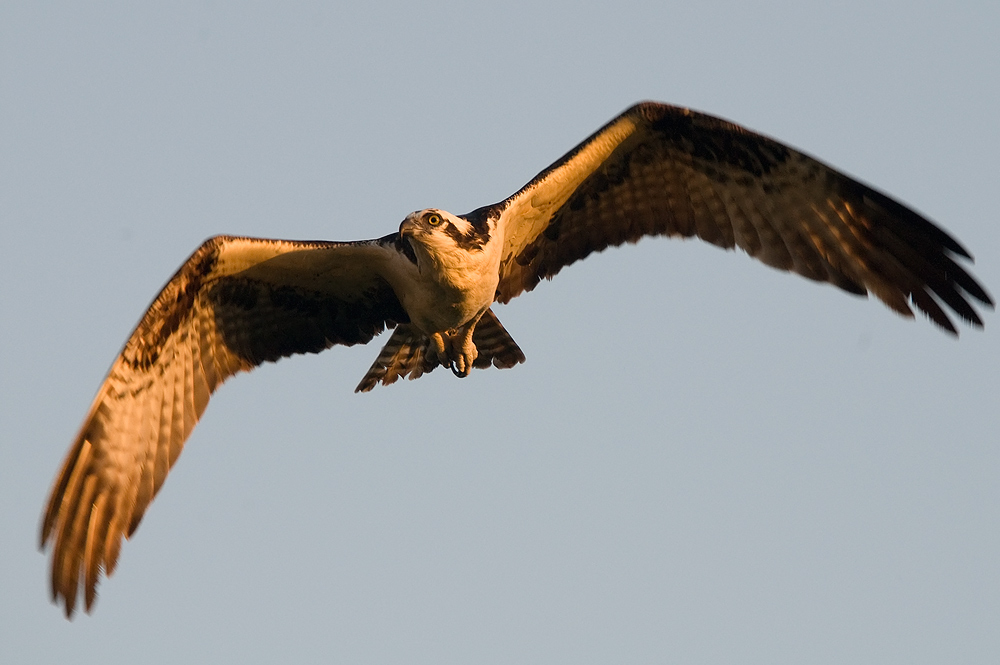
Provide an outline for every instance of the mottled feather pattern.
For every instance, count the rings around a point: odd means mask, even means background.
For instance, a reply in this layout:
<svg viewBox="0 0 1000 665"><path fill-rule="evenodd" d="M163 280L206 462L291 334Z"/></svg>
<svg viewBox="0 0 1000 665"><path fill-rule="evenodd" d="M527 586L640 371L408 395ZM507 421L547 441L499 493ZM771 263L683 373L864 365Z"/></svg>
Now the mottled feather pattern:
<svg viewBox="0 0 1000 665"><path fill-rule="evenodd" d="M68 611L72 610L81 566L87 577L85 605L91 607L94 597L94 581L99 570L113 571L121 538L134 532L147 506L158 491L187 438L207 404L210 393L224 378L252 366L216 343L215 320L210 311L194 302L159 348L152 363L138 362L124 354L116 361L76 441L56 486L63 489L60 503L51 503L43 524L43 540L56 530L52 575L53 596L64 595Z"/></svg>
<svg viewBox="0 0 1000 665"><path fill-rule="evenodd" d="M300 286L310 281L306 275L289 284L246 277L248 270L227 271L220 263L224 251L239 258L242 247L251 255L267 241L221 236L205 241L162 289L126 343L103 384L57 478L42 524L41 543L55 537L52 564L52 596L64 598L67 615L74 609L81 571L84 575L85 607L92 607L99 571L112 572L123 538L133 533L219 384L236 373L294 353L318 352L334 344L366 343L382 330L408 318L388 285L379 277L357 285L350 300ZM335 261L341 243L284 243L288 252L331 252ZM242 260L258 273L262 270L254 257Z"/></svg>
<svg viewBox="0 0 1000 665"><path fill-rule="evenodd" d="M955 260L955 256L968 257L968 253L950 236L917 213L807 155L725 121L677 107L648 103L634 106L607 127L628 117L635 126L607 158L589 174L538 234L520 241L521 251L503 258L497 300L503 303L591 253L650 235L697 237L726 249L736 246L776 268L793 271L814 280L827 281L856 295L871 292L897 311L910 317L912 303L950 333L956 330L931 293L971 324L983 323L966 296L992 306L992 300ZM571 171L587 144L600 136L600 131L542 173L557 177L560 169ZM501 214L515 203L510 200L492 206Z"/></svg>

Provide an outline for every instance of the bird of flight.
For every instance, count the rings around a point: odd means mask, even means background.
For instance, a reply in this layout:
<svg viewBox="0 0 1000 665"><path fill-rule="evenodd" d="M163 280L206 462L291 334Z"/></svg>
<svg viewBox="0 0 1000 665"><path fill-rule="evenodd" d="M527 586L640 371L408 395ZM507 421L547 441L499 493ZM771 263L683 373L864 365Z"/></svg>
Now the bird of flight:
<svg viewBox="0 0 1000 665"><path fill-rule="evenodd" d="M947 332L957 332L944 308L977 328L983 323L970 301L993 307L989 294L960 264L971 255L945 231L905 205L788 146L721 119L679 107L647 102L630 107L503 201L460 215L430 208L409 214L394 234L359 242L309 242L218 236L204 242L164 286L133 331L102 384L55 481L41 525L41 546L52 543L51 593L72 617L81 585L87 611L92 608L101 571L113 573L122 541L133 533L217 387L230 376L291 354L319 352L332 346L365 343L387 328L394 330L356 391L423 375L442 364L463 378L474 368L510 368L526 358L490 308L494 302L505 303L592 252L653 235L696 237L726 249L737 247L767 264L861 295L871 293L905 317L916 307Z"/></svg>

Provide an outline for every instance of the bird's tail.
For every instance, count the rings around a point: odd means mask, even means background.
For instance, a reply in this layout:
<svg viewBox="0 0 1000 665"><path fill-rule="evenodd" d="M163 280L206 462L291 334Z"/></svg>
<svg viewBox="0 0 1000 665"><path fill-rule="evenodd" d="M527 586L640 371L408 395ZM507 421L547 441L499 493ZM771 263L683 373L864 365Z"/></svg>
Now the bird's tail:
<svg viewBox="0 0 1000 665"><path fill-rule="evenodd" d="M510 368L526 360L524 354L497 318L490 308L479 320L473 333L473 341L478 351L478 356L472 365L476 368L488 368L492 366L502 369Z"/></svg>
<svg viewBox="0 0 1000 665"><path fill-rule="evenodd" d="M390 385L403 376L413 380L435 369L439 363L428 336L410 324L399 324L366 374L357 387L355 392L368 392L378 384ZM479 355L472 365L477 368L487 368L493 366L500 368L509 368L525 360L525 356L490 309L477 322L472 335Z"/></svg>

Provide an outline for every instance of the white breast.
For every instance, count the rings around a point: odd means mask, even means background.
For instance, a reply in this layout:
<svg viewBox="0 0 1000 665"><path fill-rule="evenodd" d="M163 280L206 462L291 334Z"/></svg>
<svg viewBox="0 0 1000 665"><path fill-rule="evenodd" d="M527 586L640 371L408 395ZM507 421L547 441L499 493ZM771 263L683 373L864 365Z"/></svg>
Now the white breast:
<svg viewBox="0 0 1000 665"><path fill-rule="evenodd" d="M396 276L390 280L413 324L427 333L442 332L455 329L484 312L493 302L499 278L499 264L501 244L495 237L481 251L460 249L451 238L443 234L424 235L412 243L418 262L416 266L404 259L405 265L394 265Z"/></svg>

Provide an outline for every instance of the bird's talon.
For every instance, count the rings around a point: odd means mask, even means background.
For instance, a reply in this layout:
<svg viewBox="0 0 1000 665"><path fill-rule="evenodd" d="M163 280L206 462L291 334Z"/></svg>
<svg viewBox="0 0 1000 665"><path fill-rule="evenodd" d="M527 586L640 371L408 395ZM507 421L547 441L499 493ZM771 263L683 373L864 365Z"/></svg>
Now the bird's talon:
<svg viewBox="0 0 1000 665"><path fill-rule="evenodd" d="M451 368L456 377L462 378L467 377L471 372L473 366L472 359L469 355L460 354L454 360Z"/></svg>

